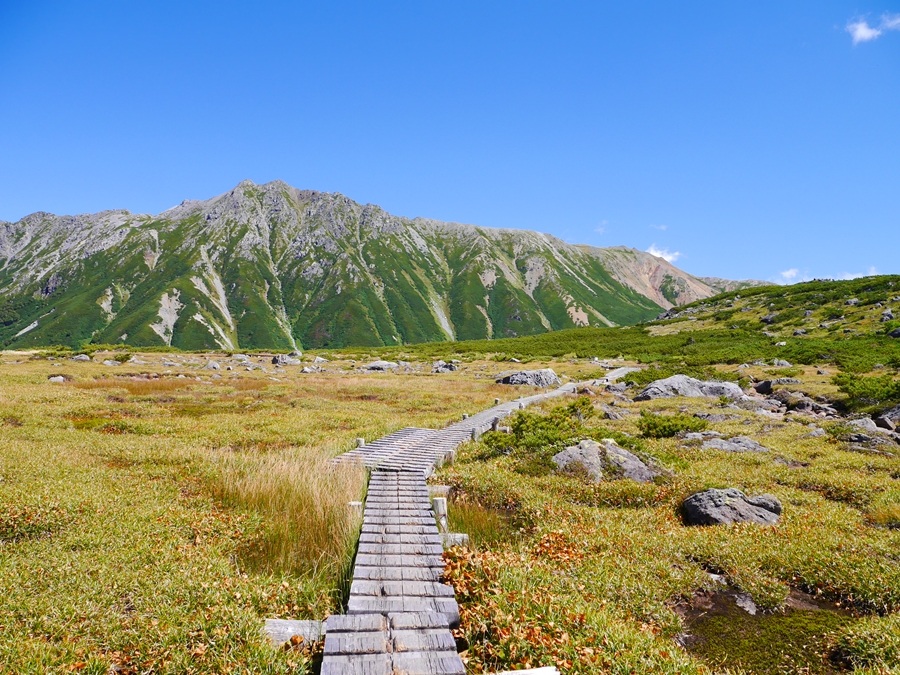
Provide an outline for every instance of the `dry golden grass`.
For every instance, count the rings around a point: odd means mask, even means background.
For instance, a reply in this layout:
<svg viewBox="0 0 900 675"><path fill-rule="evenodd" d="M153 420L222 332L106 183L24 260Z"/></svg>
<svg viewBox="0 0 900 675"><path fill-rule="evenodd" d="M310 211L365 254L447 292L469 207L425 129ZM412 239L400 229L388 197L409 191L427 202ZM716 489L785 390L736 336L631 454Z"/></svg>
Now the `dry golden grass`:
<svg viewBox="0 0 900 675"><path fill-rule="evenodd" d="M275 455L219 454L214 480L214 490L224 503L254 511L262 515L264 524L260 538L245 545L244 557L258 568L269 571L284 571L297 574L310 573L334 579L340 576L351 558L360 525L360 513L349 507L349 502L363 499L366 481L365 469L359 465L331 464L328 453L284 451Z"/></svg>

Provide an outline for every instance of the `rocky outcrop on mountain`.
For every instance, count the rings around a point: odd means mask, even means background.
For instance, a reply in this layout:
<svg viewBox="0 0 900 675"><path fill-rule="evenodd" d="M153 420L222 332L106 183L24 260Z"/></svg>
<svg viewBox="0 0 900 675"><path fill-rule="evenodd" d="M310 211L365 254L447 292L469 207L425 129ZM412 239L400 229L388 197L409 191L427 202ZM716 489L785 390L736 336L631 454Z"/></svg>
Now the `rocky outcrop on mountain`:
<svg viewBox="0 0 900 675"><path fill-rule="evenodd" d="M186 349L218 349L375 346L443 340L512 337L565 328L633 324L654 317L662 308L714 294L716 290L651 255L625 248L605 249L571 245L547 234L396 217L371 204L361 205L340 194L298 190L278 180L261 186L246 180L227 193L205 201L187 201L156 216L118 210L78 216L58 216L40 212L0 227L0 347L25 347L51 344L122 343L138 346L170 345Z"/></svg>

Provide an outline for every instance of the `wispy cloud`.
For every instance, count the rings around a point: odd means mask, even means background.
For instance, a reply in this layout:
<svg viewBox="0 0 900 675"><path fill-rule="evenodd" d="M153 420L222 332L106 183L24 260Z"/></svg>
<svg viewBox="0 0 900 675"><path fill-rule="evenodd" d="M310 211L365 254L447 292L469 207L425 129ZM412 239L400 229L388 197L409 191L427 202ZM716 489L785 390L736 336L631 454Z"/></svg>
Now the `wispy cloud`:
<svg viewBox="0 0 900 675"><path fill-rule="evenodd" d="M668 227L667 225L657 225L651 224L650 227L661 231L666 231Z"/></svg>
<svg viewBox="0 0 900 675"><path fill-rule="evenodd" d="M900 14L892 14L886 13L881 16L880 22L874 25L870 25L868 20L861 18L848 22L845 30L851 35L854 45L864 42L868 42L874 40L880 36L886 31L893 30L900 30Z"/></svg>
<svg viewBox="0 0 900 675"><path fill-rule="evenodd" d="M789 282L795 280L799 274L799 270L796 268L792 268L787 270L780 273L780 275L784 281Z"/></svg>
<svg viewBox="0 0 900 675"><path fill-rule="evenodd" d="M781 272L773 278L772 276L769 280L777 284L789 285L792 284L811 280L812 278L806 270L801 271L799 268L791 268Z"/></svg>
<svg viewBox="0 0 900 675"><path fill-rule="evenodd" d="M663 259L670 263L673 263L679 259L682 255L679 251L671 252L666 248L660 248L653 244L645 251L652 255Z"/></svg>
<svg viewBox="0 0 900 675"><path fill-rule="evenodd" d="M861 278L865 276L874 276L878 274L877 268L871 265L866 272L855 272L851 273L849 272L845 272L837 278L843 280L849 280Z"/></svg>
<svg viewBox="0 0 900 675"><path fill-rule="evenodd" d="M598 227L594 228L594 232L601 235L605 234L607 230L606 227L608 225L608 221L603 219Z"/></svg>

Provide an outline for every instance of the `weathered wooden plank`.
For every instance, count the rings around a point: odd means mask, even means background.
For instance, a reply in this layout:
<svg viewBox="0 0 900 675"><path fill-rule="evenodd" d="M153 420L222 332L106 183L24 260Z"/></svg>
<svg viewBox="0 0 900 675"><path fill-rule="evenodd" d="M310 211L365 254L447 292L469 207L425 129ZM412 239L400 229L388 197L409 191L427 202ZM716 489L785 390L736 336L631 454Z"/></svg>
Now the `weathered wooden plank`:
<svg viewBox="0 0 900 675"><path fill-rule="evenodd" d="M419 629L397 630L391 632L392 647L394 652L426 651L447 651L455 653L456 647L456 640L447 628L436 629L418 628Z"/></svg>
<svg viewBox="0 0 900 675"><path fill-rule="evenodd" d="M352 632L338 633L326 632L324 650L324 655L349 654L367 654L388 653L392 651L391 640L388 631L375 631L371 632Z"/></svg>
<svg viewBox="0 0 900 675"><path fill-rule="evenodd" d="M454 650L443 652L402 652L393 654L392 663L395 674L412 675L465 675L465 668L459 655Z"/></svg>
<svg viewBox="0 0 900 675"><path fill-rule="evenodd" d="M320 675L393 675L394 671L391 654L381 654L377 655L331 655L323 658Z"/></svg>
<svg viewBox="0 0 900 675"><path fill-rule="evenodd" d="M390 625L385 617L375 614L365 616L335 615L329 616L325 623L325 627L326 633L331 634L349 632L383 632L388 630Z"/></svg>
<svg viewBox="0 0 900 675"><path fill-rule="evenodd" d="M447 618L444 614L436 612L420 612L418 613L406 613L392 614L388 616L389 623L392 631L397 630L405 630L418 628L427 629L435 629L440 628L449 629L449 624Z"/></svg>

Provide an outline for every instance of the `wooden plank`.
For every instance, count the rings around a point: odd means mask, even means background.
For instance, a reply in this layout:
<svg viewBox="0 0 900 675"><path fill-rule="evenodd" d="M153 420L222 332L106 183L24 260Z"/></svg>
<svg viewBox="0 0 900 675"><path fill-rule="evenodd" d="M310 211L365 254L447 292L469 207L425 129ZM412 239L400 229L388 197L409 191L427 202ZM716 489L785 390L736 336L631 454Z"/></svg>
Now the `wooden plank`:
<svg viewBox="0 0 900 675"><path fill-rule="evenodd" d="M328 617L325 623L325 629L327 634L347 632L383 632L389 630L389 625L388 621L385 617L375 614L365 616L333 615Z"/></svg>
<svg viewBox="0 0 900 675"><path fill-rule="evenodd" d="M456 649L456 640L447 628L433 629L420 628L418 629L400 630L391 632L392 647L394 652L426 651L447 651L455 653Z"/></svg>
<svg viewBox="0 0 900 675"><path fill-rule="evenodd" d="M377 655L333 655L324 657L321 668L320 675L394 675L394 670L390 653Z"/></svg>
<svg viewBox="0 0 900 675"><path fill-rule="evenodd" d="M393 649L388 631L375 631L373 632L354 632L338 633L326 632L324 650L324 655L349 654L366 654L389 653Z"/></svg>

